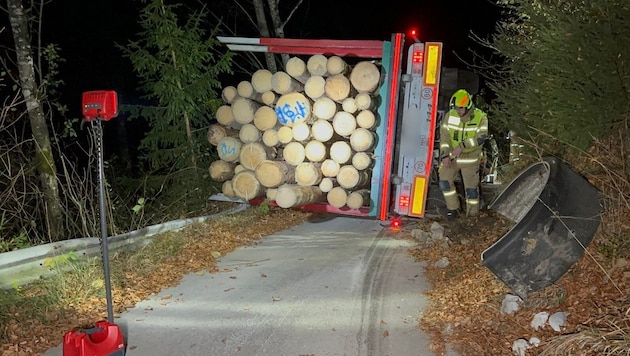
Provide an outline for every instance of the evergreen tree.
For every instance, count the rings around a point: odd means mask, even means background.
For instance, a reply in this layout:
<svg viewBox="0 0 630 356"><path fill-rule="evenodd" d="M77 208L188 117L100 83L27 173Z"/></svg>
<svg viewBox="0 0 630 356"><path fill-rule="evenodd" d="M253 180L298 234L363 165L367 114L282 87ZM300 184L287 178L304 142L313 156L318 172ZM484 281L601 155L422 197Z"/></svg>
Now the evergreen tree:
<svg viewBox="0 0 630 356"><path fill-rule="evenodd" d="M205 130L211 118L211 103L219 98L218 92L222 86L217 77L224 73L231 73L231 53L220 54L216 48L220 44L215 38L216 27L208 36L203 26L206 13L202 11L191 13L184 23L180 23L177 12L179 4L166 5L164 0L149 0L140 17L140 24L143 30L137 35L138 40L129 42L126 47L121 47L124 53L131 61L141 81L142 88L147 98L156 105L149 107L143 107L133 113L147 119L150 127L140 147L150 168L157 171L189 168L206 170L209 163L208 151L212 149L205 139Z"/></svg>
<svg viewBox="0 0 630 356"><path fill-rule="evenodd" d="M493 118L502 120L507 129L515 129L522 136L538 137L550 135L558 139L550 149L559 150L573 146L584 150L594 139L604 137L627 117L630 107L630 63L627 58L630 54L630 9L626 0L552 1L502 1L505 6L507 17L500 25L497 32L487 44L503 57L502 65L494 68L489 85L497 95L493 108Z"/></svg>

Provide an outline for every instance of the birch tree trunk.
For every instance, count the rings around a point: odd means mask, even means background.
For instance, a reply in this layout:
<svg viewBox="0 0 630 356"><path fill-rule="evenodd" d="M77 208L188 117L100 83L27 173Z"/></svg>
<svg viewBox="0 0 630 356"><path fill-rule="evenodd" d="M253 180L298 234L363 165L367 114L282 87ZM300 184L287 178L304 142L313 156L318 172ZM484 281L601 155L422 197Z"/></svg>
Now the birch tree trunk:
<svg viewBox="0 0 630 356"><path fill-rule="evenodd" d="M46 203L46 214L48 229L51 238L55 241L59 239L61 235L63 216L63 212L59 196L59 189L56 174L57 174L47 125L36 82L33 54L29 39L27 18L21 0L7 0L8 9L15 45L21 90L25 101L36 149L35 158L37 170Z"/></svg>

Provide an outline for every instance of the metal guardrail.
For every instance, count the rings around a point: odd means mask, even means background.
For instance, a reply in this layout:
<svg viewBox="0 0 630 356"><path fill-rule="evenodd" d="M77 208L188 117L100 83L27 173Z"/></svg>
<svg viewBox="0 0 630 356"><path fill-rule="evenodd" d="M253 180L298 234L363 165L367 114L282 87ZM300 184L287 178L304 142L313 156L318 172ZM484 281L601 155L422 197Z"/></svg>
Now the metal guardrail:
<svg viewBox="0 0 630 356"><path fill-rule="evenodd" d="M94 237L88 237L50 243L0 254L0 289L7 289L28 284L42 278L48 277L55 274L55 269L50 268L46 265L46 261L72 252L79 259L85 259L101 256L100 238ZM181 229L193 223L197 223L223 215L232 214L242 211L250 205L246 203L242 203L235 208L208 216L177 220L151 226L124 234L108 237L108 246L111 251L117 251L145 246L151 243L150 237L166 232Z"/></svg>

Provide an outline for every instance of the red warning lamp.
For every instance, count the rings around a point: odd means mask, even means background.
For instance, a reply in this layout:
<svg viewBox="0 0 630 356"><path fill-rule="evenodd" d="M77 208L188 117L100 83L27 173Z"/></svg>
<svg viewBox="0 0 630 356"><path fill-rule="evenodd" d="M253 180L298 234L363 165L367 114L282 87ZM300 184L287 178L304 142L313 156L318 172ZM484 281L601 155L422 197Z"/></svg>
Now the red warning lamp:
<svg viewBox="0 0 630 356"><path fill-rule="evenodd" d="M400 228L402 226L402 222L400 218L394 218L391 222L391 227L394 228Z"/></svg>
<svg viewBox="0 0 630 356"><path fill-rule="evenodd" d="M109 91L101 90L99 91L90 91L82 93L82 107L83 115L86 121L89 121L93 119L101 119L108 121L118 115L117 108L117 95L115 91Z"/></svg>
<svg viewBox="0 0 630 356"><path fill-rule="evenodd" d="M409 33L410 38L414 40L416 43L420 41L418 37L419 34L418 31L414 28L410 30Z"/></svg>

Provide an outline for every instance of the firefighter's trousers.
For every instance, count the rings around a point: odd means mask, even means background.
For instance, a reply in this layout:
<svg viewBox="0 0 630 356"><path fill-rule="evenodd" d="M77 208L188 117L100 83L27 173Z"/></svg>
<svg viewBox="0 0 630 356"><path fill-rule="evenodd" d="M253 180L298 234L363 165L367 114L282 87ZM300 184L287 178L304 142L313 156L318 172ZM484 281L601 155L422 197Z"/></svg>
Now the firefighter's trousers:
<svg viewBox="0 0 630 356"><path fill-rule="evenodd" d="M480 180L479 172L480 166L480 152L472 152L452 160L450 169L441 164L439 165L439 185L444 197L446 204L448 210L460 210L460 202L454 182L459 172L461 171L466 197L466 216L477 216L480 206L479 188Z"/></svg>

